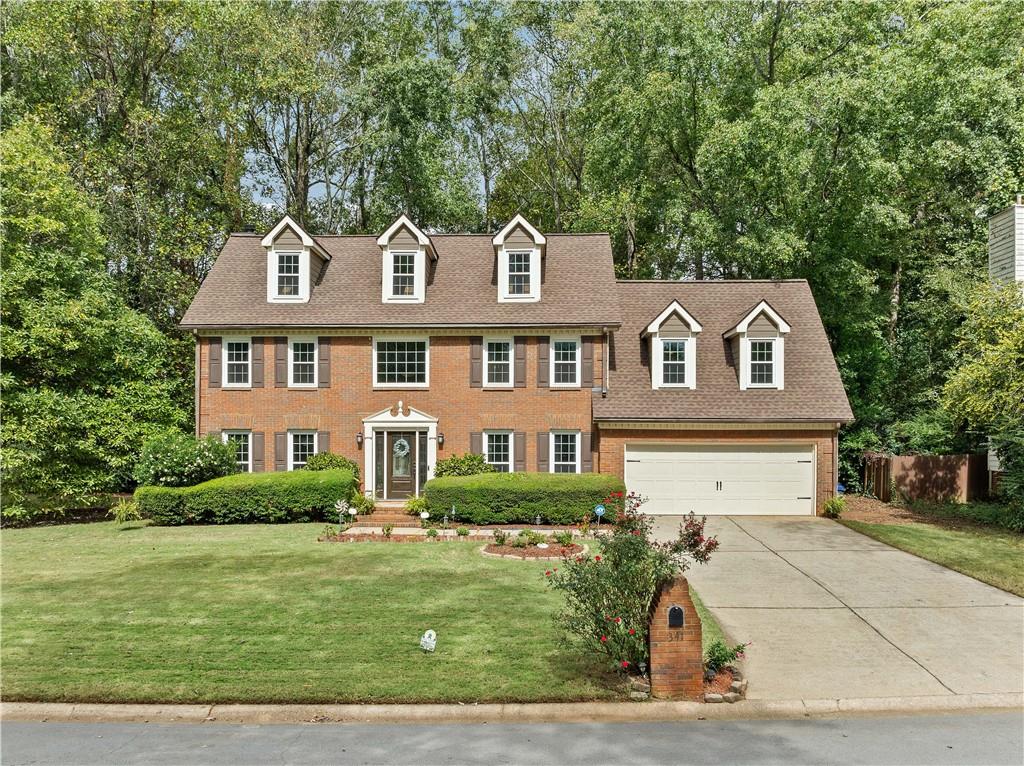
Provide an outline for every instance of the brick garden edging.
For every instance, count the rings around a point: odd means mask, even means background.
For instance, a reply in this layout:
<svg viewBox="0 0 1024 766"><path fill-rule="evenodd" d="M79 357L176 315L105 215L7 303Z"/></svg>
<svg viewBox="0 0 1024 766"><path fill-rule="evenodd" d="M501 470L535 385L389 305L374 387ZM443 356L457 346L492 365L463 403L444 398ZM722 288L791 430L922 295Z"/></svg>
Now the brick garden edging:
<svg viewBox="0 0 1024 766"><path fill-rule="evenodd" d="M561 554L549 556L538 556L532 557L522 556L515 554L503 554L488 552L485 545L479 549L481 554L488 557L509 559L525 561L559 561L563 558ZM580 556L586 555L589 551L589 546L582 544L582 550L574 553L571 555Z"/></svg>

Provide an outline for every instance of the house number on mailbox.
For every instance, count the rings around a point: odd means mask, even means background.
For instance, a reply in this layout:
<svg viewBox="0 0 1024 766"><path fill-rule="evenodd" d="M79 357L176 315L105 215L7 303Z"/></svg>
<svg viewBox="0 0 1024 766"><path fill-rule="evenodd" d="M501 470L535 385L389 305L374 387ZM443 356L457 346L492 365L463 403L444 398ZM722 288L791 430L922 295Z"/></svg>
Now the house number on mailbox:
<svg viewBox="0 0 1024 766"><path fill-rule="evenodd" d="M668 612L668 628L684 628L684 610L678 606L672 606Z"/></svg>

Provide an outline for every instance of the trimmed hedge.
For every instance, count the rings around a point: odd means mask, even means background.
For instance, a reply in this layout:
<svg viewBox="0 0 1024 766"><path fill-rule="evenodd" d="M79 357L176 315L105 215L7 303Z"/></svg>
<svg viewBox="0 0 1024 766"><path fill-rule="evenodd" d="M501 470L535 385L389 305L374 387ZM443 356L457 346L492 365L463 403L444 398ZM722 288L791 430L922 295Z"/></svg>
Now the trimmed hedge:
<svg viewBox="0 0 1024 766"><path fill-rule="evenodd" d="M237 474L212 480L189 487L144 486L136 490L135 497L143 516L151 519L158 525L256 523L276 523L306 521L337 521L336 500L349 499L358 486L351 472L346 470L322 471L301 471L274 473Z"/></svg>
<svg viewBox="0 0 1024 766"><path fill-rule="evenodd" d="M457 519L478 524L533 523L539 514L543 523L562 524L576 524L589 514L590 521L594 523L593 509L613 492L625 491L624 483L616 477L602 474L491 473L470 476L433 478L426 483L424 493L431 517L441 517L455 506ZM611 513L604 519L610 520Z"/></svg>

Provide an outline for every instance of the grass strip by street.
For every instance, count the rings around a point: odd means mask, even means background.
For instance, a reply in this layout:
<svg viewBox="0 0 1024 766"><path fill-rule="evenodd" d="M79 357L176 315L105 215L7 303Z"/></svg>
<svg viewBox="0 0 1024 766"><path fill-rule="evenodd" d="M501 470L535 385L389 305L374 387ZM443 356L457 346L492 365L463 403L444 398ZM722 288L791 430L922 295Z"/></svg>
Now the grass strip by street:
<svg viewBox="0 0 1024 766"><path fill-rule="evenodd" d="M882 542L939 564L1020 596L1024 596L1024 535L978 527L965 527L954 529L924 523L878 524L842 519L844 525Z"/></svg>
<svg viewBox="0 0 1024 766"><path fill-rule="evenodd" d="M2 696L6 701L331 703L336 702L520 702L622 699L618 679L562 645L554 619L561 597L546 587L543 573L548 564L481 557L476 543L416 544L356 543L337 545L315 543L323 524L117 528L112 522L4 530L2 537ZM417 644L428 627L438 632L437 652L427 655Z"/></svg>
<svg viewBox="0 0 1024 766"><path fill-rule="evenodd" d="M690 595L697 613L701 620L702 634L702 643L705 650L712 642L719 641L729 646L729 641L720 625L713 615L704 604L695 590L690 586Z"/></svg>

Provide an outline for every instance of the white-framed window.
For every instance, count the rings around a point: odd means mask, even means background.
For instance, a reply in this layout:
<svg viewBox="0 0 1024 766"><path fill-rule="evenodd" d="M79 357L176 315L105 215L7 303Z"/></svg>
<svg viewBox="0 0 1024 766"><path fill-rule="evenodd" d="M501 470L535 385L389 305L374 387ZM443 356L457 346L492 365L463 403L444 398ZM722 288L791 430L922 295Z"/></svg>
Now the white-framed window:
<svg viewBox="0 0 1024 766"><path fill-rule="evenodd" d="M685 338L664 338L654 335L651 339L652 361L652 384L654 389L667 388L685 388L694 389L696 385L696 338L693 336Z"/></svg>
<svg viewBox="0 0 1024 766"><path fill-rule="evenodd" d="M397 251L391 251L392 263L392 298L415 297L415 276L417 252Z"/></svg>
<svg viewBox="0 0 1024 766"><path fill-rule="evenodd" d="M235 337L224 337L222 348L222 387L248 388L251 384L251 338Z"/></svg>
<svg viewBox="0 0 1024 766"><path fill-rule="evenodd" d="M532 292L532 267L533 253L531 249L527 251L508 251L508 288L507 293L510 297L519 296L530 296Z"/></svg>
<svg viewBox="0 0 1024 766"><path fill-rule="evenodd" d="M485 338L483 344L483 385L489 387L513 387L513 340L506 338Z"/></svg>
<svg viewBox="0 0 1024 766"><path fill-rule="evenodd" d="M509 431L484 431L484 455L486 462L498 472L512 472L514 466L513 462L514 438L513 433Z"/></svg>
<svg viewBox="0 0 1024 766"><path fill-rule="evenodd" d="M748 346L749 352L748 363L749 379L748 386L753 387L777 387L777 378L775 370L776 358L776 339L748 339Z"/></svg>
<svg viewBox="0 0 1024 766"><path fill-rule="evenodd" d="M552 431L550 435L550 473L580 473L580 431Z"/></svg>
<svg viewBox="0 0 1024 766"><path fill-rule="evenodd" d="M318 356L318 343L316 338L289 338L288 374L289 386L294 387L315 387L319 384L317 378Z"/></svg>
<svg viewBox="0 0 1024 766"><path fill-rule="evenodd" d="M550 345L550 379L552 387L580 387L581 367L580 338L574 338L552 338Z"/></svg>
<svg viewBox="0 0 1024 766"><path fill-rule="evenodd" d="M424 388L429 385L429 340L422 338L376 338L374 342L373 362L374 368L374 385L380 387L407 387Z"/></svg>
<svg viewBox="0 0 1024 766"><path fill-rule="evenodd" d="M297 251L275 251L277 267L277 297L287 299L300 299L300 263L301 253Z"/></svg>
<svg viewBox="0 0 1024 766"><path fill-rule="evenodd" d="M316 454L317 448L317 435L315 431L289 431L288 436L288 470L297 470L304 467L310 456Z"/></svg>
<svg viewBox="0 0 1024 766"><path fill-rule="evenodd" d="M231 430L222 432L222 439L226 444L230 444L234 447L235 453L235 461L240 472L252 472L252 445L251 432L247 430Z"/></svg>
<svg viewBox="0 0 1024 766"><path fill-rule="evenodd" d="M662 339L662 380L664 385L675 385L686 384L686 339Z"/></svg>

